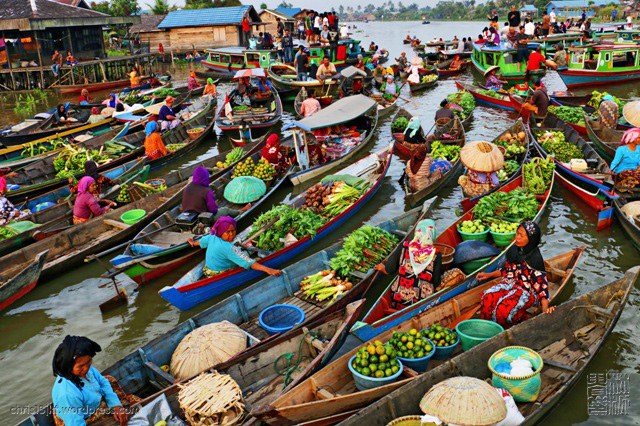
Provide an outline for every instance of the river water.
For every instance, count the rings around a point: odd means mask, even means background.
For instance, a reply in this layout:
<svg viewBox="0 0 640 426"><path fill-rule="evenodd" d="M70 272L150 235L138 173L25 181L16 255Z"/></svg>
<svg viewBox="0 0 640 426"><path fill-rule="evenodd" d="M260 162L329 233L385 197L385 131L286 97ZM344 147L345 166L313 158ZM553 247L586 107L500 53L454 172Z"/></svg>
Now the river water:
<svg viewBox="0 0 640 426"><path fill-rule="evenodd" d="M104 270L98 263L80 266L39 286L0 316L0 384L0 425L13 424L24 416L17 414L17 410L49 403L52 383L51 362L54 350L65 335L85 335L98 342L104 350L93 360L98 368L105 368L145 343L220 300L212 300L190 311L182 313L164 301L156 292L164 286L172 284L188 269L188 265L144 287L134 294L129 304L102 315L97 305L114 294L108 280L99 277ZM564 293L563 300L583 294L620 277L626 269L638 264L639 255L616 222L609 231L595 232L595 213L562 187L555 187L546 217L542 221L543 239L542 252L545 259L584 244L588 247L569 287ZM586 374L543 423L552 425L585 424L640 424L640 406L638 402L640 363L640 341L637 330L640 299L637 286L614 331L588 369L588 373L624 372L632 376L630 411L627 416L607 417L588 414ZM358 23L353 35L368 46L372 40L390 50L392 57L397 57L403 49L412 54L401 42L408 32L424 40L437 36L448 40L454 36L476 36L485 24L477 22L434 23L425 26L415 22ZM327 246L362 224L381 222L405 211L404 192L398 181L403 171L403 164L395 158L386 179L377 196L343 227L342 231L319 243L316 248ZM446 95L455 91L454 80L441 80L436 88L414 97L405 89L402 96L408 100L398 102L420 117L426 129L430 128L437 105ZM492 140L518 117L504 111L478 106L466 140ZM438 229L442 230L456 219L455 211L463 197L455 182L441 189L433 214ZM212 137L201 149L182 162L210 156L229 147L227 140ZM380 122L370 149L380 149L391 142L390 117ZM0 125L15 122L13 94L0 97ZM606 88L622 98L639 97L639 84ZM260 211L265 210L291 195L292 187L284 187ZM554 72L544 78L551 91L565 88ZM381 284L367 295L370 305L384 288ZM478 77L477 73L468 71L459 78L469 83ZM117 280L131 289L135 284L122 275ZM59 100L49 96L45 103L52 106ZM289 122L294 116L289 111L282 121ZM223 96L228 87L222 84L218 92Z"/></svg>

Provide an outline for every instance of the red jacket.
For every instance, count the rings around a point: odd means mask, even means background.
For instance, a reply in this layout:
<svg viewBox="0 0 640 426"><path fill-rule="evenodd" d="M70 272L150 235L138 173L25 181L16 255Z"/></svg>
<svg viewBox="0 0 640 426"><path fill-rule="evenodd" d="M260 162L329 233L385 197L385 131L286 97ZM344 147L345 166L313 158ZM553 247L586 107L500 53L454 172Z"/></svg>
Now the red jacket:
<svg viewBox="0 0 640 426"><path fill-rule="evenodd" d="M532 71L541 69L541 64L545 64L546 63L546 59L543 55L536 51L535 51L530 54L527 65L527 70Z"/></svg>

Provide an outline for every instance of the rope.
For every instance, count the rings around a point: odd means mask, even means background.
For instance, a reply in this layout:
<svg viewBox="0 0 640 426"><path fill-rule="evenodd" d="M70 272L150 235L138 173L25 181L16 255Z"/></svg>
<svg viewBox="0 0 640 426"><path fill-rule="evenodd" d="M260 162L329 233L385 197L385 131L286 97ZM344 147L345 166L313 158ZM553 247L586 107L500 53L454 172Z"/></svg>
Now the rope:
<svg viewBox="0 0 640 426"><path fill-rule="evenodd" d="M311 331L307 331L301 338L297 354L297 358L296 362L292 364L292 359L295 355L293 352L281 354L274 362L274 369L277 374L284 377L283 390L292 382L292 374L297 371L301 371L299 366L302 361L310 358L307 356L302 356L302 347L308 334L312 337L311 343L315 339L320 339L318 335ZM278 363L281 359L285 359L286 364L282 368L278 368Z"/></svg>

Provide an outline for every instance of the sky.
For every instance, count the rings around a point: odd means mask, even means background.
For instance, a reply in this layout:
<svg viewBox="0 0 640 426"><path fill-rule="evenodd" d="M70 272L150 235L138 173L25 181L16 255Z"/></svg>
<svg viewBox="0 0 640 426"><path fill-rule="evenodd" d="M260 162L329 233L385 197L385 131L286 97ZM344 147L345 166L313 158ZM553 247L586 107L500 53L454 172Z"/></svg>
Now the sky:
<svg viewBox="0 0 640 426"><path fill-rule="evenodd" d="M345 9L349 5L355 8L359 3L363 6L369 4L380 5L387 1L377 0L351 0L347 1L343 0L287 0L287 2L293 4L294 7L307 8L318 10L329 10L333 7L337 10L340 4L344 5ZM275 8L283 0L270 0L254 1L240 0L245 4L251 4L257 9L259 9L261 3L264 2L271 8ZM414 2L420 6L428 5L433 6L438 0L404 0L403 4L408 5ZM184 0L168 0L169 3L174 5L183 6L184 4ZM139 0L140 4L152 3L152 0ZM393 0L397 4L399 0Z"/></svg>

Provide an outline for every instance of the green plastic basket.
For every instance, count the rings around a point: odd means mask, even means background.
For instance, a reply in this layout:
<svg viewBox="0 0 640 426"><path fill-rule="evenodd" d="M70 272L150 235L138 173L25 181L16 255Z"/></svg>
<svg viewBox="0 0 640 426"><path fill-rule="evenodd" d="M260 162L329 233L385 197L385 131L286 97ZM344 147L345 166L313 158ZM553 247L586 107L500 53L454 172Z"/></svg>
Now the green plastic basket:
<svg viewBox="0 0 640 426"><path fill-rule="evenodd" d="M123 223L131 225L134 224L140 221L146 215L146 211L142 209L133 209L121 215L120 219Z"/></svg>
<svg viewBox="0 0 640 426"><path fill-rule="evenodd" d="M541 371L543 367L543 361L538 353L528 348L520 346L510 346L499 350L492 355L488 361L488 366L492 373L492 384L494 387L506 389L513 397L516 402L533 402L537 400L541 387ZM535 373L527 376L517 377L507 376L497 372L494 368L497 364L505 362L509 363L520 357L526 359L531 362Z"/></svg>
<svg viewBox="0 0 640 426"><path fill-rule="evenodd" d="M500 247L504 247L509 245L513 240L515 238L516 232L508 233L499 233L491 231L490 232L490 233L495 244Z"/></svg>
<svg viewBox="0 0 640 426"><path fill-rule="evenodd" d="M421 422L421 416L417 415L408 415L410 416L405 416L397 418L387 424L386 426L420 426L424 423ZM429 424L434 424L432 423L426 423Z"/></svg>
<svg viewBox="0 0 640 426"><path fill-rule="evenodd" d="M485 257L487 258L483 258L470 261L467 262L462 265L463 272L467 275L471 274L491 261L491 257Z"/></svg>
<svg viewBox="0 0 640 426"><path fill-rule="evenodd" d="M470 320L461 321L456 327L456 331L460 338L463 350L466 351L500 333L504 330L502 326L492 321L477 319L468 319Z"/></svg>
<svg viewBox="0 0 640 426"><path fill-rule="evenodd" d="M490 230L488 227L484 232L480 233L467 233L462 231L458 229L458 233L460 234L463 241L475 240L485 242L487 241Z"/></svg>

